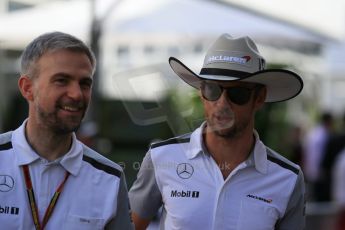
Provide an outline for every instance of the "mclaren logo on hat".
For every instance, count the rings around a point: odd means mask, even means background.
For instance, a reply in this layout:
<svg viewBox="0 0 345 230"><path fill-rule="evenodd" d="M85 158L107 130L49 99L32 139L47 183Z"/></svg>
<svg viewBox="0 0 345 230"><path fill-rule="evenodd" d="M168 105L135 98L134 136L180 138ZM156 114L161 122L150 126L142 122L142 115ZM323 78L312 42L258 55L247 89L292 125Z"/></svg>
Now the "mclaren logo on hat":
<svg viewBox="0 0 345 230"><path fill-rule="evenodd" d="M215 55L211 56L207 59L206 64L208 64L218 62L226 62L240 64L245 64L252 59L251 58L250 56L237 57L233 56L226 56L218 55L214 56Z"/></svg>

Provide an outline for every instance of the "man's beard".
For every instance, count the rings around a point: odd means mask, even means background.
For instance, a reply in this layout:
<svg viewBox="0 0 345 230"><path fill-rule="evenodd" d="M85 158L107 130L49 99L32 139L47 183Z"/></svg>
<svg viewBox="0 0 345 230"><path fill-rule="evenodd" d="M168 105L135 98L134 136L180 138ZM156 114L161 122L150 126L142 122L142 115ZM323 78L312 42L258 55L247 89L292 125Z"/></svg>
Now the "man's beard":
<svg viewBox="0 0 345 230"><path fill-rule="evenodd" d="M221 111L213 115L210 116L212 117L207 117L208 130L214 133L216 136L221 137L225 139L230 139L235 138L241 135L247 127L249 125L249 121L247 120L236 120L235 116L234 116L233 112L229 111ZM221 125L217 124L217 116L225 116L229 118L229 122L227 122Z"/></svg>
<svg viewBox="0 0 345 230"><path fill-rule="evenodd" d="M41 123L46 127L56 134L62 135L77 131L85 114L85 108L82 116L60 118L58 115L59 108L60 107L56 106L54 111L52 112L47 112L42 108L38 105L36 108L40 122Z"/></svg>
<svg viewBox="0 0 345 230"><path fill-rule="evenodd" d="M231 128L220 130L222 129L215 130L214 132L216 135L225 139L230 139L235 138L241 135L245 129L248 125L248 124L241 123L239 124L235 124L230 127Z"/></svg>

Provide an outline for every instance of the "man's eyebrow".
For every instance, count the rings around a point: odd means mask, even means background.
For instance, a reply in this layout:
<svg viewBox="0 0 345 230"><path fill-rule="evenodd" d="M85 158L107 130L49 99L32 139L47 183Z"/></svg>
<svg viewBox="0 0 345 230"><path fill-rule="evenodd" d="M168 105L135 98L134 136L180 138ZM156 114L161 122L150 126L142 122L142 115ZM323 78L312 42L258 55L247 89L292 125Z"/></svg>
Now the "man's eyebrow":
<svg viewBox="0 0 345 230"><path fill-rule="evenodd" d="M61 72L57 72L59 73L55 73L52 77L54 78L59 77L69 78L73 78L73 75L71 75L67 73ZM87 80L92 82L93 80L91 76L84 76L80 79L83 80Z"/></svg>
<svg viewBox="0 0 345 230"><path fill-rule="evenodd" d="M52 77L54 78L59 77L71 78L73 77L69 74L62 72L57 72L59 73L55 73Z"/></svg>
<svg viewBox="0 0 345 230"><path fill-rule="evenodd" d="M80 81L86 82L92 84L93 83L93 79L90 77L83 77Z"/></svg>

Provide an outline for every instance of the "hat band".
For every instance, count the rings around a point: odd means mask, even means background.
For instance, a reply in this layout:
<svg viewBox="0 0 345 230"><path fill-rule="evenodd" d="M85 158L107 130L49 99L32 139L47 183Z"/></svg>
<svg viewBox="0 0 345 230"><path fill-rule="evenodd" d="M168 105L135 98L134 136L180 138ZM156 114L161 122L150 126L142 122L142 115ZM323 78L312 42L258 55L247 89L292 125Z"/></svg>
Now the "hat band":
<svg viewBox="0 0 345 230"><path fill-rule="evenodd" d="M240 71L230 70L226 69L212 68L202 68L200 72L200 75L214 75L227 76L239 78L243 78L248 76L252 74L251 73Z"/></svg>

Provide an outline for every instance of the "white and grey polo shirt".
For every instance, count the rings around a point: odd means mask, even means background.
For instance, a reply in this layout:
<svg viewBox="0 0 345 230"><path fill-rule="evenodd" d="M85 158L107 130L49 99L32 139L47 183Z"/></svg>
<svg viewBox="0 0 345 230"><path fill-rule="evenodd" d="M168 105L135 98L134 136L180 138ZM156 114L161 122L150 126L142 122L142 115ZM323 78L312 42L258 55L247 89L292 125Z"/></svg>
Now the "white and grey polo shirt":
<svg viewBox="0 0 345 230"><path fill-rule="evenodd" d="M62 229L75 230L84 229L133 229L129 214L129 206L125 179L121 167L102 156L79 142L74 135L71 149L64 157L56 161L50 162L39 157L27 143L24 133L25 121L24 124L15 131L0 135L0 228L8 230L31 230L35 229L29 204L27 191L22 170L22 165L28 165L31 177L39 215L41 223L45 212L54 193L64 177L67 170L70 174L45 229L49 230Z"/></svg>
<svg viewBox="0 0 345 230"><path fill-rule="evenodd" d="M304 195L305 191L303 175L299 167L268 148L260 141L258 136L255 132L256 141L254 149L249 158L232 171L228 178L224 180L219 167L227 167L217 165L211 156L202 149L202 126L191 134L171 139L158 143L152 144L142 163L137 179L130 190L129 195L132 211L136 213L143 218L152 218L163 204L163 211L160 225L160 229L181 229L185 230L204 229L254 230L287 229L299 230L304 228L305 223L304 210Z"/></svg>

